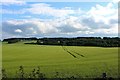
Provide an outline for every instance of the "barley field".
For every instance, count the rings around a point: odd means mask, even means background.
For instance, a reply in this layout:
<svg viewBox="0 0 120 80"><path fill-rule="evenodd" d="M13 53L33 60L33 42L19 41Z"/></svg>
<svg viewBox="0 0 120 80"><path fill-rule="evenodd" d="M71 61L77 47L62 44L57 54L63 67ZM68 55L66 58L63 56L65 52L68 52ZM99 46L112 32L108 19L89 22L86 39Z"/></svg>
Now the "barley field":
<svg viewBox="0 0 120 80"><path fill-rule="evenodd" d="M26 76L29 75L29 74L31 71L39 66L42 73L44 73L47 78L54 78L57 71L57 75L59 75L59 77L63 78L71 76L78 77L76 78L82 77L84 78L89 77L87 78L101 77L102 75L102 73L106 73L108 77L111 77L116 78L118 75L118 48L113 48L115 47L110 48L100 47L93 47L75 46L59 46L41 45L35 45L25 44L20 42L20 43L11 44L3 43L2 46L2 64L4 69L5 69L7 76L7 77L12 78L17 77L16 73L19 71L19 66L23 66Z"/></svg>

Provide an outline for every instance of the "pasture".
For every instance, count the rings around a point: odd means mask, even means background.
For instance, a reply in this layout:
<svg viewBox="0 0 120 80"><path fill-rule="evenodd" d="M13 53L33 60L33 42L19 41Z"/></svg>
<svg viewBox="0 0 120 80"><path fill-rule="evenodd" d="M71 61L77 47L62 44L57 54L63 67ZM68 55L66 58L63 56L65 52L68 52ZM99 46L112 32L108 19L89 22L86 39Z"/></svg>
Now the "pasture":
<svg viewBox="0 0 120 80"><path fill-rule="evenodd" d="M40 71L44 73L45 74L47 78L54 78L56 72L59 72L59 77L63 78L71 76L80 77L84 77L84 78L88 77L90 78L97 77L101 77L103 72L107 73L107 76L116 78L118 75L118 48L112 48L94 47L75 46L59 46L41 45L32 45L28 44L20 43L11 44L3 43L2 48L2 63L3 67L6 71L9 78L13 78L16 76L16 72L18 71L19 66L23 66L26 73L26 74L30 72L35 68L38 66L40 67Z"/></svg>

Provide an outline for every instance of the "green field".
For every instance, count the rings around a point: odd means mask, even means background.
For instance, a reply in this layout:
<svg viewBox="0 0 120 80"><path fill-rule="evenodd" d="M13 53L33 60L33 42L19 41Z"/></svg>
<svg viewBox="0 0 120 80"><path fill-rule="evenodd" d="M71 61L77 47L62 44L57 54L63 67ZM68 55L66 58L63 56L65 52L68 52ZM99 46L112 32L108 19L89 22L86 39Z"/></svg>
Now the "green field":
<svg viewBox="0 0 120 80"><path fill-rule="evenodd" d="M110 48L96 47L70 46L63 46L70 51L74 51L74 52L70 52L76 56L76 58L75 58L70 54L64 50L61 46L56 46L36 45L22 44L24 43L9 44L3 43L2 48L2 56L3 68L6 70L8 77L15 77L16 73L16 71L18 71L19 66L23 66L26 73L26 74L30 72L35 68L37 68L37 66L40 66L40 71L44 73L45 73L46 77L51 78L52 78L55 76L56 72L59 72L59 76L63 78L66 77L72 76L79 77L101 77L103 72L106 72L108 77L117 77L118 75L118 48ZM80 56L81 55L84 55L84 57Z"/></svg>

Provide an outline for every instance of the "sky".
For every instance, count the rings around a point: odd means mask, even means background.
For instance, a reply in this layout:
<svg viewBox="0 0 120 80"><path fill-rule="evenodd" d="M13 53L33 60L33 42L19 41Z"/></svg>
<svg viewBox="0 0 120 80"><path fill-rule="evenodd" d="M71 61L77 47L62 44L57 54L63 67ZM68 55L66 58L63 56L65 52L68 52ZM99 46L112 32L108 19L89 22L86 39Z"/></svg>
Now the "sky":
<svg viewBox="0 0 120 80"><path fill-rule="evenodd" d="M28 1L30 2L23 0L4 0L0 6L2 8L0 11L1 16L0 17L1 18L0 23L2 23L0 33L1 33L0 36L2 36L3 40L4 38L23 37L39 37L37 38L46 37L105 37L103 36L110 37L117 37L118 35L118 4L116 1L118 0L113 0L109 2L89 2L85 2L81 1L75 2L63 2L65 1L59 2L53 2L55 1L50 2Z"/></svg>

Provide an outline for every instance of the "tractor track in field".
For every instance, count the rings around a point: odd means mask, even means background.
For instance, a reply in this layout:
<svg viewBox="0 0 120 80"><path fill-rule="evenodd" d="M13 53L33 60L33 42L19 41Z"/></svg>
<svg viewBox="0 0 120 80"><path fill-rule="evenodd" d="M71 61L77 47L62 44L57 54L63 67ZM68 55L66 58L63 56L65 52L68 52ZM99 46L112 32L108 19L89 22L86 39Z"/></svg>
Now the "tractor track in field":
<svg viewBox="0 0 120 80"><path fill-rule="evenodd" d="M73 54L74 53L78 55L78 56L85 57L85 56L74 51L69 50L63 46L62 45L63 50L68 53L75 58L76 58L78 57Z"/></svg>
<svg viewBox="0 0 120 80"><path fill-rule="evenodd" d="M68 50L68 49L62 46L63 50L68 53L75 58L78 58L76 56L69 51Z"/></svg>
<svg viewBox="0 0 120 80"><path fill-rule="evenodd" d="M85 56L74 51L71 51L82 57L86 57Z"/></svg>

